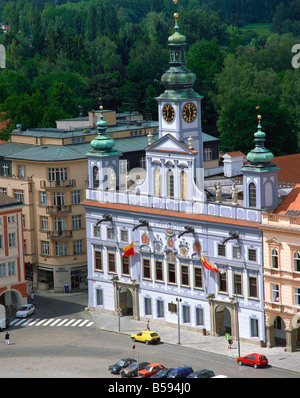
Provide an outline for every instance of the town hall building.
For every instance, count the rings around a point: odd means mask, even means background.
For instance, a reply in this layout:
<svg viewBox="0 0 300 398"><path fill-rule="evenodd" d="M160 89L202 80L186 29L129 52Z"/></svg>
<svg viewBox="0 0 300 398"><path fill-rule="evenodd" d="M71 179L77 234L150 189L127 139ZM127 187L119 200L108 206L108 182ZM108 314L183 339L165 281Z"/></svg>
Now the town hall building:
<svg viewBox="0 0 300 398"><path fill-rule="evenodd" d="M243 187L243 204L238 203L236 188L233 183L231 197L222 195L222 186L216 184L214 197L208 197L204 185L203 152L201 117L201 96L192 89L196 76L186 68L185 56L186 38L180 33L175 13L175 33L169 38L170 58L170 67L162 77L166 90L157 98L159 115L159 138L153 143L152 134L148 134L148 144L145 150L146 171L138 168L130 171L123 182L118 172L121 153L114 149L114 140L107 135L107 125L102 115L97 123L98 136L91 142L88 157L89 185L86 191L86 198L82 203L86 213L89 301L88 305L98 310L117 314L120 309L123 315L131 315L135 319L148 319L175 324L179 321L182 326L205 332L214 336L229 335L265 345L262 232L259 226L263 211L277 207L277 167L271 163L274 155L264 147L265 136L259 118L258 129L254 136L255 148L247 155L247 162L242 169ZM126 255L126 249L132 243L135 254Z"/></svg>

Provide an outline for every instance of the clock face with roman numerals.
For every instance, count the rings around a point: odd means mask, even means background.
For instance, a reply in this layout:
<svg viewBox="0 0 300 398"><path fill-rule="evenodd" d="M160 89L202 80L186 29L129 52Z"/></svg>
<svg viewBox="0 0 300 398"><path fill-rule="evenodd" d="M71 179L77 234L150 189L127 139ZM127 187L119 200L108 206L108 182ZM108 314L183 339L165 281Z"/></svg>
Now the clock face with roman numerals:
<svg viewBox="0 0 300 398"><path fill-rule="evenodd" d="M163 108L163 114L164 120L168 123L172 123L174 119L175 115L175 111L173 107L169 104L166 104Z"/></svg>
<svg viewBox="0 0 300 398"><path fill-rule="evenodd" d="M184 106L183 111L183 117L185 121L189 123L195 120L195 119L197 115L197 110L196 106L192 103L188 103Z"/></svg>

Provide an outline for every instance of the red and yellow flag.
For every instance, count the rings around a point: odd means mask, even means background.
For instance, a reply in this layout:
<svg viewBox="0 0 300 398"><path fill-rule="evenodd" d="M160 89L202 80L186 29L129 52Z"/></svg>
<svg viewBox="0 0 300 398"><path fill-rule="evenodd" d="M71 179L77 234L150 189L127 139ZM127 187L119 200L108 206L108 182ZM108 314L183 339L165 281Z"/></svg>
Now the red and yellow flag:
<svg viewBox="0 0 300 398"><path fill-rule="evenodd" d="M135 254L133 244L133 242L131 242L130 245L127 246L123 248L124 252L123 256L122 257L134 255Z"/></svg>
<svg viewBox="0 0 300 398"><path fill-rule="evenodd" d="M218 272L218 268L215 266L209 263L205 258L201 252L201 256L202 264L206 269L213 271Z"/></svg>

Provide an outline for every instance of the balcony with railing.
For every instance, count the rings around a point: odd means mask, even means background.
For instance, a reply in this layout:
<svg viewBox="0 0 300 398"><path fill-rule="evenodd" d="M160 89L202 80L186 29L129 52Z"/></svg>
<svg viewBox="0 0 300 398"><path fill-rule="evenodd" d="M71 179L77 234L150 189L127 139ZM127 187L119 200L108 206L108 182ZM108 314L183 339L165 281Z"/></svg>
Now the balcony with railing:
<svg viewBox="0 0 300 398"><path fill-rule="evenodd" d="M40 188L61 188L76 187L76 180L74 179L70 179L72 180L61 180L51 181L41 180L40 183Z"/></svg>
<svg viewBox="0 0 300 398"><path fill-rule="evenodd" d="M67 213L71 213L72 211L72 206L70 205L58 205L54 206L46 206L46 213L49 214L54 214Z"/></svg>
<svg viewBox="0 0 300 398"><path fill-rule="evenodd" d="M73 235L72 230L60 230L58 231L48 231L47 234L47 238L50 239L70 238L72 238Z"/></svg>

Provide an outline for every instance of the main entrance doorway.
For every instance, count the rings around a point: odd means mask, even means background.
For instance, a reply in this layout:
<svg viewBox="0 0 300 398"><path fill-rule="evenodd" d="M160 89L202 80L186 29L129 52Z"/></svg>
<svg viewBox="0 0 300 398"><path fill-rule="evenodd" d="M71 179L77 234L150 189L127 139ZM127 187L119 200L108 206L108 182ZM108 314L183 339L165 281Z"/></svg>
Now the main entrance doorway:
<svg viewBox="0 0 300 398"><path fill-rule="evenodd" d="M115 310L117 313L119 309L123 316L133 316L134 319L139 319L138 296L138 283L132 282L134 283L126 283L115 280L114 282L115 304Z"/></svg>
<svg viewBox="0 0 300 398"><path fill-rule="evenodd" d="M222 336L226 334L227 333L232 334L231 325L231 316L229 310L223 305L218 305L216 308L215 312L216 328L216 333L218 336Z"/></svg>

